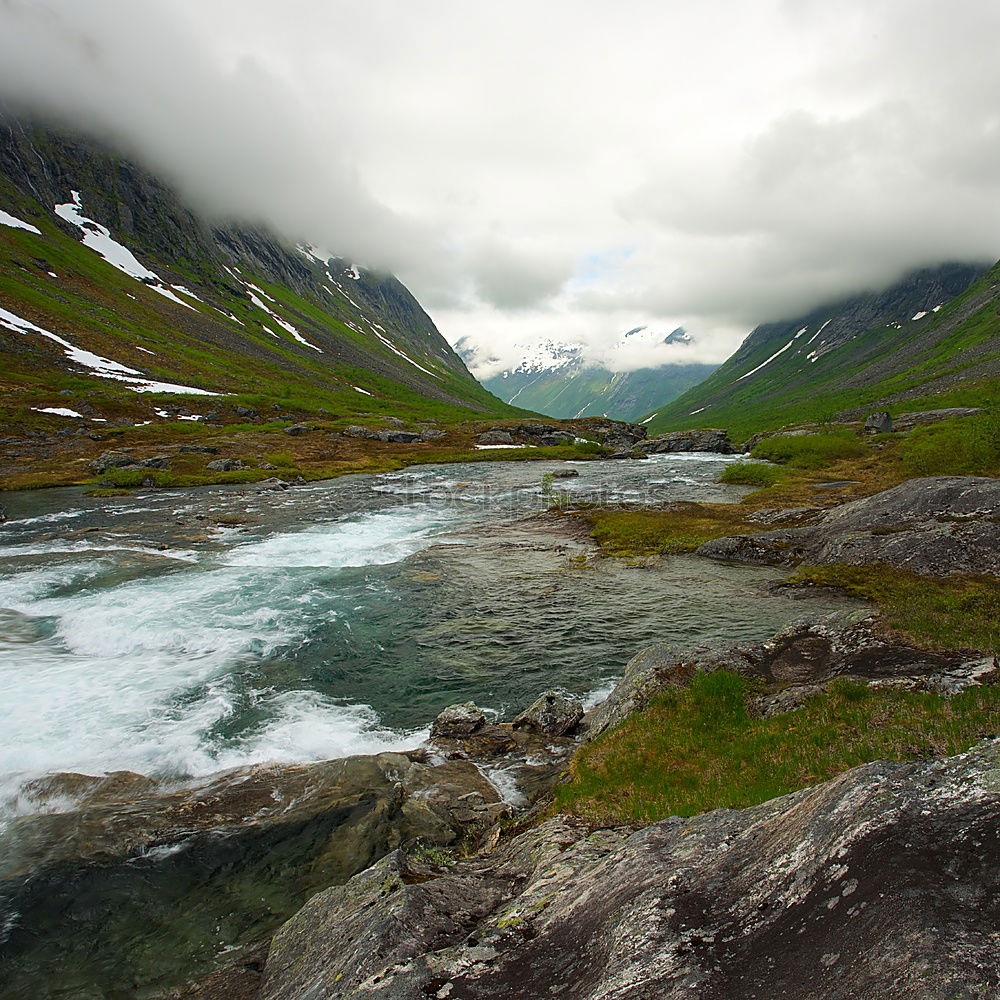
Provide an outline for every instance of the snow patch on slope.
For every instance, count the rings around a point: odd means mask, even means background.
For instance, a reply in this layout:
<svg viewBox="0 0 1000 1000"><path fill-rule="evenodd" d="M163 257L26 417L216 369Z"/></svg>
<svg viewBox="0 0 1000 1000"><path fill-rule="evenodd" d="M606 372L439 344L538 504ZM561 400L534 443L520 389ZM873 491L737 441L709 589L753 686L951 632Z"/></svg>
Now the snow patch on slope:
<svg viewBox="0 0 1000 1000"><path fill-rule="evenodd" d="M0 208L0 224L8 227L20 229L33 233L37 235L41 235L41 231L35 226L25 222L10 214Z"/></svg>

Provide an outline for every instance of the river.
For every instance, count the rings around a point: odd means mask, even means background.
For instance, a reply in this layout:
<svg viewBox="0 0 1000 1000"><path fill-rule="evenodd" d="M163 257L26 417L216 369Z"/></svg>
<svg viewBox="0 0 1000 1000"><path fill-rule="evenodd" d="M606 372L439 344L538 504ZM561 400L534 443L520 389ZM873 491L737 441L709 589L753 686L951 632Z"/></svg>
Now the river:
<svg viewBox="0 0 1000 1000"><path fill-rule="evenodd" d="M471 699L506 719L548 687L596 701L639 648L653 641L760 640L793 621L840 607L833 597L805 602L768 591L777 570L720 565L688 555L631 563L595 557L586 540L539 515L547 508L540 476L565 464L498 462L416 467L393 474L349 477L277 491L242 486L141 492L129 497L98 500L76 489L4 494L7 519L0 529L0 816L32 810L19 789L24 781L55 770L94 773L122 769L183 779L250 762L312 760L414 745L443 706ZM574 462L578 476L555 483L573 498L607 502L734 501L746 491L716 483L725 455L657 455L644 462Z"/></svg>

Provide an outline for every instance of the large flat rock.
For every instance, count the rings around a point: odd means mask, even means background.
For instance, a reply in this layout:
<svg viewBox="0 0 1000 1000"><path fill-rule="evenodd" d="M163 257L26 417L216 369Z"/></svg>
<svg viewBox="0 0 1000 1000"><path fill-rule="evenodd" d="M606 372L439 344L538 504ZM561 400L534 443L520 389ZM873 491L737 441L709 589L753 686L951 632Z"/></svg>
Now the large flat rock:
<svg viewBox="0 0 1000 1000"><path fill-rule="evenodd" d="M978 574L1000 575L1000 480L987 477L928 477L908 481L876 495L845 503L808 526L710 540L696 550L701 555L730 561L794 566L803 563L884 564L924 575Z"/></svg>
<svg viewBox="0 0 1000 1000"><path fill-rule="evenodd" d="M595 831L558 817L434 878L416 877L398 851L348 883L316 895L276 936L265 968L263 1000L427 1000L532 1000L553 996L573 1000L858 1000L950 1000L999 995L1000 971L1000 742L994 741L949 760L905 764L869 763L821 785L742 811L722 811L663 821L635 833L621 829Z"/></svg>

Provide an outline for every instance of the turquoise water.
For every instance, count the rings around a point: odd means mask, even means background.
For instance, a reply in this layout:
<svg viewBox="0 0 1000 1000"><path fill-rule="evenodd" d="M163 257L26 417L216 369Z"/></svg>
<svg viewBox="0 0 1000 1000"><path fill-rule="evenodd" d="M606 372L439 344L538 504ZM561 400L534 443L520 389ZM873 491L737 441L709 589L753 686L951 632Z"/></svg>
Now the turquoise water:
<svg viewBox="0 0 1000 1000"><path fill-rule="evenodd" d="M5 495L8 522L0 526L0 794L16 810L16 788L26 778L57 770L97 773L117 769L184 777L256 761L318 759L415 744L441 707L470 699L507 717L549 687L597 699L637 650L649 642L764 638L793 620L832 610L836 601L804 602L768 593L765 586L778 575L770 569L723 566L693 557L666 558L651 566L633 567L616 560L585 559L587 541L560 532L543 513L540 479L551 463L494 463L417 468L385 476L355 477L268 493L245 487L145 493L109 502L68 490ZM578 477L556 483L573 496L605 501L734 500L742 490L715 484L725 456L657 456L649 461L577 463Z"/></svg>

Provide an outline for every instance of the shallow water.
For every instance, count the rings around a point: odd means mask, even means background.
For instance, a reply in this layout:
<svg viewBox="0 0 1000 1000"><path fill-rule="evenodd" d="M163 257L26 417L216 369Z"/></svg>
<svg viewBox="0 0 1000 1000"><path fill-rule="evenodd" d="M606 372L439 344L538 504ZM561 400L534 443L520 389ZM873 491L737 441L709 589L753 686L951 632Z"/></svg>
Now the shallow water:
<svg viewBox="0 0 1000 1000"><path fill-rule="evenodd" d="M58 769L94 773L115 769L187 777L253 761L318 759L415 744L440 708L469 698L508 717L548 687L592 697L621 672L628 658L648 642L764 638L790 622L840 607L834 599L804 602L766 592L776 570L725 566L692 557L666 558L651 567L631 567L617 560L579 560L587 542L551 533L539 477L563 463L485 463L417 468L384 476L354 477L272 493L244 487L141 493L126 499L98 500L73 490L4 495L8 520L0 530L0 813L18 809L16 789L23 780ZM555 487L581 499L660 503L670 500L735 500L743 490L714 483L726 456L676 455L635 462L578 463L579 478L557 481Z"/></svg>

